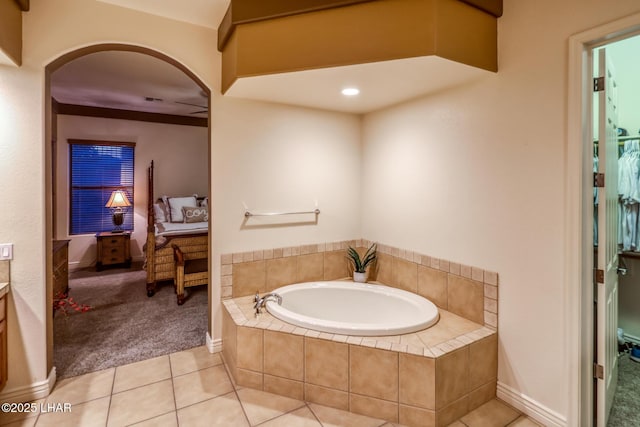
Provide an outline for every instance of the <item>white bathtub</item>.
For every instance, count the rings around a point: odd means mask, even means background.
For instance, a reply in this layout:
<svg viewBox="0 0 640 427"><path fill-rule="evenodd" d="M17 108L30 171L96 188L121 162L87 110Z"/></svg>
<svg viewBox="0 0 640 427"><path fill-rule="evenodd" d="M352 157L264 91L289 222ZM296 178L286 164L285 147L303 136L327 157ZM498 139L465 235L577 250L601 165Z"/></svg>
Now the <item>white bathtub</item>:
<svg viewBox="0 0 640 427"><path fill-rule="evenodd" d="M396 335L414 332L430 327L438 321L439 316L437 307L430 301L416 294L398 289L380 285L365 284L346 281L329 281L327 282L313 282L290 285L279 288L274 291L282 297L282 306L271 300L266 303L267 311L280 320L302 327L323 332L357 336L373 336Z"/></svg>

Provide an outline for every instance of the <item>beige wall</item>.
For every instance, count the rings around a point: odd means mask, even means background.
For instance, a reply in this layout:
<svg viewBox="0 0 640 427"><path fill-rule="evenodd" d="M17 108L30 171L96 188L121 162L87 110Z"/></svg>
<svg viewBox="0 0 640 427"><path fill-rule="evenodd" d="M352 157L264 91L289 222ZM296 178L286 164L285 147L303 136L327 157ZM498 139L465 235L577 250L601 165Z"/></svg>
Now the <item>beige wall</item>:
<svg viewBox="0 0 640 427"><path fill-rule="evenodd" d="M624 0L613 5L603 2L506 0L504 15L499 21L499 72L479 82L456 88L437 95L366 116L364 122L363 183L367 182L362 203L363 236L397 246L496 271L500 274L499 381L561 416L566 416L570 400L578 396L568 396L567 362L562 354L565 348L563 299L565 294L564 206L568 38L573 34L640 10L636 2Z"/></svg>
<svg viewBox="0 0 640 427"><path fill-rule="evenodd" d="M220 58L216 50L216 31L101 3L82 0L51 0L33 4L30 12L25 14L24 63L20 69L0 66L0 178L12 185L3 192L4 204L16 209L0 209L0 235L3 241L15 243L12 265L12 290L9 301L9 380L3 392L5 396L35 389L45 392L47 387L46 350L46 276L45 129L44 66L63 54L88 45L108 42L128 43L156 50L181 62L212 89L211 184L212 202L212 327L214 340L221 337L220 317L219 258L221 253L255 248L349 239L359 234L360 119L348 115L226 99L219 95ZM317 225L299 225L280 227L243 227L243 201L256 210L312 209L316 199L322 212Z"/></svg>
<svg viewBox="0 0 640 427"><path fill-rule="evenodd" d="M499 381L564 418L576 396L569 395L567 367L571 361L565 359L563 297L565 284L564 205L568 36L640 10L636 1L599 2L538 0L506 0L504 16L499 20L499 72L479 82L367 116L361 132L358 118L338 114L224 99L219 94L219 58L215 50L215 31L86 0L51 0L35 3L25 16L24 65L20 69L0 66L0 178L5 184L2 203L13 208L0 210L0 234L2 241L15 243L9 306L9 382L3 393L39 385L46 379L45 290L44 66L62 53L99 42L125 42L154 48L184 63L214 90L212 109L213 278L218 278L220 253L365 237L399 247L500 273ZM242 201L256 209L283 209L304 207L316 197L322 212L317 226L242 229ZM218 303L214 305L214 337L220 337ZM214 282L212 298L218 302L220 285Z"/></svg>
<svg viewBox="0 0 640 427"><path fill-rule="evenodd" d="M147 169L152 159L155 165L154 184L155 198L165 195L175 196L195 194L208 195L208 128L124 120L58 115L57 190L57 204L56 227L58 239L71 239L69 250L70 269L86 267L94 264L96 259L96 242L94 234L69 236L69 185L68 162L69 156L68 139L80 139L135 142L134 213L134 230L131 240L131 253L134 261L143 259L143 246L146 240L147 226Z"/></svg>

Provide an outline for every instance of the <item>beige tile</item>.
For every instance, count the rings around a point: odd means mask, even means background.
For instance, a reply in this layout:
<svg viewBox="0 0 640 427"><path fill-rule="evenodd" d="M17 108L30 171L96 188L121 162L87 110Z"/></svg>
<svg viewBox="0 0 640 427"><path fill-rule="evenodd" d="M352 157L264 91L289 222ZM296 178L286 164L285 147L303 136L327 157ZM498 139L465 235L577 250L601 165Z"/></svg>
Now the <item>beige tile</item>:
<svg viewBox="0 0 640 427"><path fill-rule="evenodd" d="M347 411L349 410L349 397L348 392L346 392L310 384L305 384L305 400L309 402L317 403L317 404L334 408Z"/></svg>
<svg viewBox="0 0 640 427"><path fill-rule="evenodd" d="M381 283L390 285L394 283L393 268L394 264L393 261L394 257L390 255L386 254L378 253L375 265L375 276L370 280L375 280Z"/></svg>
<svg viewBox="0 0 640 427"><path fill-rule="evenodd" d="M36 407L35 411L12 412L8 412L0 411L0 425L4 426L6 425L13 424L18 425L23 424L26 426L35 424L36 417L39 413L40 404L45 402L47 398L43 398L32 402Z"/></svg>
<svg viewBox="0 0 640 427"><path fill-rule="evenodd" d="M233 265L233 298L248 295L253 295L257 292L262 293L266 290L266 278L265 261L255 261L251 262L246 262Z"/></svg>
<svg viewBox="0 0 640 427"><path fill-rule="evenodd" d="M126 391L112 395L107 427L127 425L152 418L175 410L174 393L171 379Z"/></svg>
<svg viewBox="0 0 640 427"><path fill-rule="evenodd" d="M352 393L349 395L350 399L350 408L351 412L396 423L398 422L398 405L397 403Z"/></svg>
<svg viewBox="0 0 640 427"><path fill-rule="evenodd" d="M468 397L464 395L463 397L441 409L436 412L436 426L440 427L447 426L453 422L457 420L468 412Z"/></svg>
<svg viewBox="0 0 640 427"><path fill-rule="evenodd" d="M417 264L413 262L398 258L393 258L392 281L392 285L396 287L410 292L417 293L417 285L418 281L417 277Z"/></svg>
<svg viewBox="0 0 640 427"><path fill-rule="evenodd" d="M138 387L171 378L171 372L169 356L165 355L151 359L138 362L122 366L116 367L115 378L113 388L113 393L117 393L126 390Z"/></svg>
<svg viewBox="0 0 640 427"><path fill-rule="evenodd" d="M115 368L108 369L61 380L55 384L53 391L46 399L47 402L66 403L70 403L73 405L80 403L85 402L110 395L112 390Z"/></svg>
<svg viewBox="0 0 640 427"><path fill-rule="evenodd" d="M308 407L305 406L284 415L261 424L261 427L322 427L322 426L315 417Z"/></svg>
<svg viewBox="0 0 640 427"><path fill-rule="evenodd" d="M263 330L254 328L244 327L237 327L237 367L261 372L263 369Z"/></svg>
<svg viewBox="0 0 640 427"><path fill-rule="evenodd" d="M456 421L448 425L448 427L468 427L463 424L463 423L459 421Z"/></svg>
<svg viewBox="0 0 640 427"><path fill-rule="evenodd" d="M473 343L469 345L469 356L470 360L469 379L469 390L472 390L488 382L496 380L497 376L497 334L495 334Z"/></svg>
<svg viewBox="0 0 640 427"><path fill-rule="evenodd" d="M399 380L401 385L399 392L399 402L405 404L431 410L435 409L435 359L403 353L399 354Z"/></svg>
<svg viewBox="0 0 640 427"><path fill-rule="evenodd" d="M484 287L483 283L471 280L461 277L449 274L448 279L448 311L480 324L484 324Z"/></svg>
<svg viewBox="0 0 640 427"><path fill-rule="evenodd" d="M439 410L457 400L468 392L469 351L467 346L444 355L436 359L436 409Z"/></svg>
<svg viewBox="0 0 640 427"><path fill-rule="evenodd" d="M481 406L487 402L491 400L496 398L497 383L496 379L469 392L469 412ZM473 363L471 360L470 362L471 366Z"/></svg>
<svg viewBox="0 0 640 427"><path fill-rule="evenodd" d="M180 408L228 393L234 389L223 365L212 367L174 378L173 383L175 394L176 407Z"/></svg>
<svg viewBox="0 0 640 427"><path fill-rule="evenodd" d="M227 361L231 359L235 365L237 358L237 328L238 328L228 312L226 307L223 306L222 311L222 316L223 348L223 354Z"/></svg>
<svg viewBox="0 0 640 427"><path fill-rule="evenodd" d="M305 382L323 386L348 392L349 368L348 362L349 358L349 349L347 344L338 343L319 339L309 338L305 338Z"/></svg>
<svg viewBox="0 0 640 427"><path fill-rule="evenodd" d="M404 426L413 427L435 427L436 423L436 418L435 411L401 404L399 407L399 423Z"/></svg>
<svg viewBox="0 0 640 427"><path fill-rule="evenodd" d="M272 375L299 381L303 381L304 376L303 367L304 354L303 349L303 337L301 336L266 330L264 333L264 373Z"/></svg>
<svg viewBox="0 0 640 427"><path fill-rule="evenodd" d="M378 427L385 422L379 419L373 418L367 416L351 413L350 412L316 404L310 403L309 406L312 411L321 423L323 427Z"/></svg>
<svg viewBox="0 0 640 427"><path fill-rule="evenodd" d="M482 327L482 323L477 323L455 314L445 310L439 310L440 318L441 323L458 336L465 334L478 329Z"/></svg>
<svg viewBox="0 0 640 427"><path fill-rule="evenodd" d="M249 423L237 398L235 393L229 393L224 395L195 404L178 410L177 415L180 426L199 427L209 427L213 426L228 427L248 427Z"/></svg>
<svg viewBox="0 0 640 427"><path fill-rule="evenodd" d="M221 365L222 361L221 357L219 353L210 353L205 345L169 355L170 359L172 373L173 377L193 372L197 370L203 369L214 366Z"/></svg>
<svg viewBox="0 0 640 427"><path fill-rule="evenodd" d="M264 391L300 400L304 400L304 386L303 382L273 376L264 374L263 379L264 377Z"/></svg>
<svg viewBox="0 0 640 427"><path fill-rule="evenodd" d="M37 426L47 427L50 426L54 427L65 426L105 426L107 422L107 417L109 413L109 409L110 397L104 397L83 403L72 405L71 412L53 412L41 413L37 421Z"/></svg>
<svg viewBox="0 0 640 427"><path fill-rule="evenodd" d="M418 266L417 293L428 299L441 308L447 309L448 305L447 280L448 275L445 272L423 266Z"/></svg>
<svg viewBox="0 0 640 427"><path fill-rule="evenodd" d="M235 380L237 384L242 387L249 387L261 390L263 389L263 375L261 372L257 372L238 368L236 370L236 376Z"/></svg>
<svg viewBox="0 0 640 427"><path fill-rule="evenodd" d="M9 283L11 282L10 277L10 261L8 260L4 260L0 261L0 282Z"/></svg>
<svg viewBox="0 0 640 427"><path fill-rule="evenodd" d="M398 401L398 353L378 349L361 347L350 345L350 392L392 401Z"/></svg>
<svg viewBox="0 0 640 427"><path fill-rule="evenodd" d="M315 253L307 255L298 256L296 280L297 283L323 280L324 276L324 257L322 253Z"/></svg>
<svg viewBox="0 0 640 427"><path fill-rule="evenodd" d="M138 423L131 425L137 427L178 427L178 421L176 412L173 411Z"/></svg>
<svg viewBox="0 0 640 427"><path fill-rule="evenodd" d="M34 416L15 421L7 424L0 424L4 427L31 427L35 426L35 424L38 418Z"/></svg>
<svg viewBox="0 0 640 427"><path fill-rule="evenodd" d="M296 256L284 257L286 258L271 259L266 261L266 290L270 291L284 285L292 284L296 282L297 264L298 257Z"/></svg>
<svg viewBox="0 0 640 427"><path fill-rule="evenodd" d="M323 252L324 260L324 280L334 280L344 278L349 276L348 263L346 257L346 251L338 251Z"/></svg>
<svg viewBox="0 0 640 427"><path fill-rule="evenodd" d="M432 347L437 345L448 341L459 335L449 328L446 322L440 321L428 329L415 333L426 347Z"/></svg>
<svg viewBox="0 0 640 427"><path fill-rule="evenodd" d="M304 406L305 405L303 401L282 396L275 395L254 389L245 388L237 392L238 396L251 425L253 426L274 418Z"/></svg>
<svg viewBox="0 0 640 427"><path fill-rule="evenodd" d="M466 415L460 419L463 423L471 427L482 427L505 426L517 419L520 415L520 413L514 409L496 399L493 399Z"/></svg>
<svg viewBox="0 0 640 427"><path fill-rule="evenodd" d="M524 416L520 416L518 419L509 425L509 427L542 427L542 424L540 424L534 420L528 417Z"/></svg>

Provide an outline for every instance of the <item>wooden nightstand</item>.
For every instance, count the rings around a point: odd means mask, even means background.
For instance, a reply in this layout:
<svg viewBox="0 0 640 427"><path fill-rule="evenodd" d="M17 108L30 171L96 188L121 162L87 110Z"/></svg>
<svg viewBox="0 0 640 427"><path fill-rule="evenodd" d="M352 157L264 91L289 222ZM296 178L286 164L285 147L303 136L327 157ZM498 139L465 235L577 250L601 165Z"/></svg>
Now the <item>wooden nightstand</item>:
<svg viewBox="0 0 640 427"><path fill-rule="evenodd" d="M107 266L123 266L127 268L131 267L130 242L130 232L115 233L109 232L101 232L96 234L97 244L97 253L96 270L100 271Z"/></svg>

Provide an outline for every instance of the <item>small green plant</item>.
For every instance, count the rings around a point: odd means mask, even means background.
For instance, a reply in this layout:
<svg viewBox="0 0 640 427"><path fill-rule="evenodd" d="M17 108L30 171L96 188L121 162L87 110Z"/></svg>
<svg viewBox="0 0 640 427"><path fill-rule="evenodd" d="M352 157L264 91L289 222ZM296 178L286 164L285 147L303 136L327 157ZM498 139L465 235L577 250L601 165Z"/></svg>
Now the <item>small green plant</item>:
<svg viewBox="0 0 640 427"><path fill-rule="evenodd" d="M365 253L362 259L354 247L349 247L347 251L348 258L349 258L353 265L355 272L360 273L365 273L368 266L376 260L376 252L377 248L374 242L368 249Z"/></svg>

